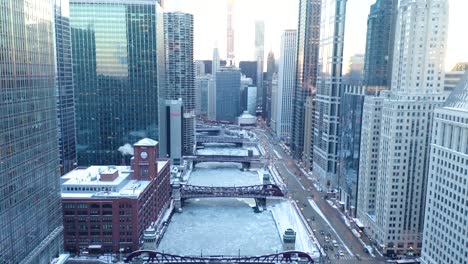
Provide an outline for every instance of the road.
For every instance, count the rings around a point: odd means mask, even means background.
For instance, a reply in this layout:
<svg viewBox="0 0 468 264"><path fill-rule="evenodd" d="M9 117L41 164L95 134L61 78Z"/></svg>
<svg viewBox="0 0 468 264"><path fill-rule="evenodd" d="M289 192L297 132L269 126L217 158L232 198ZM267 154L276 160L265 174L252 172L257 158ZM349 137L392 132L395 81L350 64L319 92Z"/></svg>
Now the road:
<svg viewBox="0 0 468 264"><path fill-rule="evenodd" d="M332 207L324 198L324 193L318 192L309 179L301 171L297 165L297 161L294 160L287 154L273 137L263 131L256 129L254 131L266 151L265 155L272 163L275 167L287 186L290 199L294 199L301 209L303 215L307 220L315 235L322 247L326 246L334 250L328 249L326 252L331 263L335 263L339 264L344 263L385 263L385 258L377 257L373 257L365 252L361 243L344 222L343 216L336 208ZM309 199L313 201L326 218L324 220L317 211L310 204ZM331 243L334 239L339 243L338 247L334 247ZM338 256L338 250L342 250L345 256ZM326 235L330 235L331 239L326 240ZM359 255L360 261L356 255Z"/></svg>

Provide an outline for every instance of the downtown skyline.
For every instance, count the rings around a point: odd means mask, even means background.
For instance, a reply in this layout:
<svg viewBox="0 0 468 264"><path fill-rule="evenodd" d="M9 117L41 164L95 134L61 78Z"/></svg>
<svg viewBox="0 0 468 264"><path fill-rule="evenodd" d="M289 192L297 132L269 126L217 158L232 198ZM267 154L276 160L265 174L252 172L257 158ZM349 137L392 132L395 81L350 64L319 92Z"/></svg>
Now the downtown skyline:
<svg viewBox="0 0 468 264"><path fill-rule="evenodd" d="M284 6L284 1L274 0L236 0L235 12L242 15L234 16L235 44L236 62L247 60L254 60L255 30L255 20L265 20L265 59L270 49L278 56L280 52L281 35L284 30L297 29L298 9L299 0L288 0L288 4ZM213 50L216 45L222 59L226 59L226 25L227 1L211 0L170 0L165 2L165 11L172 11L177 10L194 14L194 60L211 59ZM371 6L376 0L352 0L347 3L346 27L344 51L343 72L347 73L349 60L352 55L365 53L365 49L367 25L367 17ZM464 50L468 43L468 37L456 33L464 31L465 20L464 16L465 10L468 10L468 1L456 0L449 0L449 25L446 62L445 66L447 70L453 68L457 62L468 61L468 53ZM268 4L268 9L262 8Z"/></svg>

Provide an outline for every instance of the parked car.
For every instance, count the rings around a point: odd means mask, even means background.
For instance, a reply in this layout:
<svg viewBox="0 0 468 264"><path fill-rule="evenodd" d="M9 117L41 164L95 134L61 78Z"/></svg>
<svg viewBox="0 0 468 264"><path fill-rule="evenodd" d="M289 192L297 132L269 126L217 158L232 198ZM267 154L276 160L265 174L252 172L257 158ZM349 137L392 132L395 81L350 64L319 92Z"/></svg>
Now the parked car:
<svg viewBox="0 0 468 264"><path fill-rule="evenodd" d="M338 253L340 256L344 256L344 252L341 250L339 250Z"/></svg>

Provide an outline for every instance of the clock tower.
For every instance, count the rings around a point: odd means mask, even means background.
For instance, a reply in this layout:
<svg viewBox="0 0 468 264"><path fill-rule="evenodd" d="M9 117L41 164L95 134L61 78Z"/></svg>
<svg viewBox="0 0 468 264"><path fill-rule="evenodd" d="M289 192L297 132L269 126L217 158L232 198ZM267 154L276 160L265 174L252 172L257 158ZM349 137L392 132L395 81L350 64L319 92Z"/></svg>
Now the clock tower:
<svg viewBox="0 0 468 264"><path fill-rule="evenodd" d="M157 177L158 168L157 164L158 152L158 142L154 140L148 138L144 138L137 142L133 145L134 149L134 155L132 159L132 168L134 172L134 180L150 180Z"/></svg>

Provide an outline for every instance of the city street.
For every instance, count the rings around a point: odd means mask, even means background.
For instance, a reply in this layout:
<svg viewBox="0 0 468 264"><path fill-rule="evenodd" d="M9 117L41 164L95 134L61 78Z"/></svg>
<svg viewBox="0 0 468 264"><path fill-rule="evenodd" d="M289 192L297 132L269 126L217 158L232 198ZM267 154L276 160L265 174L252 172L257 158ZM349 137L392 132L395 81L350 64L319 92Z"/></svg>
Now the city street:
<svg viewBox="0 0 468 264"><path fill-rule="evenodd" d="M364 248L358 239L344 222L342 214L335 208L330 205L324 198L325 193L319 192L313 185L311 180L306 177L297 166L296 162L283 149L276 139L265 132L258 129L254 131L264 147L266 152L265 156L269 159L287 185L289 197L296 201L309 225L314 231L316 237L328 256L332 263L385 263L385 259L378 256L373 257L364 251ZM316 205L315 210L309 201L312 200ZM332 241L336 240L338 247L333 246ZM317 211L321 211L326 218L325 220ZM342 251L341 257L338 252Z"/></svg>

